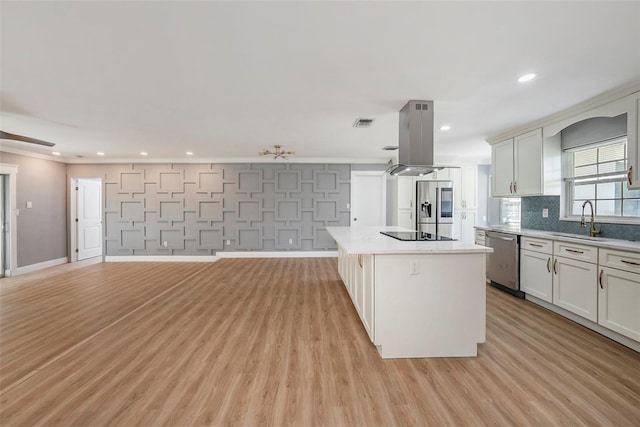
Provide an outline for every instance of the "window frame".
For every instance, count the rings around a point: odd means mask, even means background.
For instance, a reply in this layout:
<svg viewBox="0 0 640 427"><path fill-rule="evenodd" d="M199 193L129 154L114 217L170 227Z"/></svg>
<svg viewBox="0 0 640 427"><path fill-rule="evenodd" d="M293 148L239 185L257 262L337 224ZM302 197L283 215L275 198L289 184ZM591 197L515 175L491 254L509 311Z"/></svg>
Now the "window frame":
<svg viewBox="0 0 640 427"><path fill-rule="evenodd" d="M574 201L573 182L575 177L567 177L569 171L574 172L573 153L577 151L586 150L614 144L624 141L625 147L625 170L620 171L621 178L613 180L613 182L622 182L622 186L626 186L626 169L628 166L628 144L627 135L563 150L562 149L561 192L561 198L560 202L561 212L560 221L580 221L582 215L576 215L572 214L572 209ZM610 216L600 215L596 214L596 221L601 223L636 224L640 224L640 216L623 216L624 209L624 205L621 208L621 215ZM590 209L585 209L585 215L591 215ZM612 200L622 200L624 204L624 198L622 195L621 198ZM597 192L596 197L590 200L597 202ZM596 164L601 164L598 160Z"/></svg>

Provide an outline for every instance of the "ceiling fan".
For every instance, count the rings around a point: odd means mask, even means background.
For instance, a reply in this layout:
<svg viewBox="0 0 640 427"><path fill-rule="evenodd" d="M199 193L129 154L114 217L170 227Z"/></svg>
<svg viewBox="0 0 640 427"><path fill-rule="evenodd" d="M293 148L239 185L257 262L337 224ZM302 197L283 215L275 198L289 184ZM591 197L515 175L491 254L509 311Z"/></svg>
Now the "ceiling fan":
<svg viewBox="0 0 640 427"><path fill-rule="evenodd" d="M275 159L280 158L279 157L286 160L288 155L295 155L295 151L287 151L281 150L282 146L280 145L274 145L275 151L265 150L264 150L258 154L264 156L269 155L273 155Z"/></svg>
<svg viewBox="0 0 640 427"><path fill-rule="evenodd" d="M50 147L52 147L56 145L53 143L37 139L5 132L0 130L0 139L5 139L23 142L40 145Z"/></svg>

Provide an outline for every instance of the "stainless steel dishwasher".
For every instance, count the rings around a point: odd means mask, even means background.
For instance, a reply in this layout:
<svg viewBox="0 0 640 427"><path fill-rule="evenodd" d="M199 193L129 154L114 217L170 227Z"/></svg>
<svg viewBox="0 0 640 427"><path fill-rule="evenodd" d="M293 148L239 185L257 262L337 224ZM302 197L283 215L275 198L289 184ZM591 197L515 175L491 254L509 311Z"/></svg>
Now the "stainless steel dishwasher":
<svg viewBox="0 0 640 427"><path fill-rule="evenodd" d="M520 291L519 272L519 235L490 231L486 231L485 236L485 245L494 249L494 252L486 255L486 269L487 277L490 281L491 285L521 298L524 298L524 292Z"/></svg>

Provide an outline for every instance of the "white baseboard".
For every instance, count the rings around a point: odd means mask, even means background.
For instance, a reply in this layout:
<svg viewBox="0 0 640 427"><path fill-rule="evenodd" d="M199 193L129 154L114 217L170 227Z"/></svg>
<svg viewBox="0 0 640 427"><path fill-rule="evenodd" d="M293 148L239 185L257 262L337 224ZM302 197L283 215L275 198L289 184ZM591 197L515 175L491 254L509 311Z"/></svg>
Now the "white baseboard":
<svg viewBox="0 0 640 427"><path fill-rule="evenodd" d="M640 342L638 342L589 320L566 310L562 308L533 296L526 294L525 299L550 310L581 325L594 331L638 352L640 352Z"/></svg>
<svg viewBox="0 0 640 427"><path fill-rule="evenodd" d="M214 256L173 256L169 255L149 256L105 256L105 262L214 262L223 258L305 258L328 257L337 257L337 251L275 251L271 252L265 251L244 251L224 252L220 251Z"/></svg>
<svg viewBox="0 0 640 427"><path fill-rule="evenodd" d="M46 268L68 263L69 262L67 256L62 258L56 259L38 263L25 266L19 267L15 270L15 275L11 270L11 275L15 276L36 271Z"/></svg>
<svg viewBox="0 0 640 427"><path fill-rule="evenodd" d="M216 256L171 256L169 255L165 256L159 255L161 256L105 256L105 262L214 262L220 258Z"/></svg>
<svg viewBox="0 0 640 427"><path fill-rule="evenodd" d="M271 252L265 251L236 251L232 252L217 252L217 256L220 258L307 258L330 257L337 257L338 255L337 251L275 251Z"/></svg>

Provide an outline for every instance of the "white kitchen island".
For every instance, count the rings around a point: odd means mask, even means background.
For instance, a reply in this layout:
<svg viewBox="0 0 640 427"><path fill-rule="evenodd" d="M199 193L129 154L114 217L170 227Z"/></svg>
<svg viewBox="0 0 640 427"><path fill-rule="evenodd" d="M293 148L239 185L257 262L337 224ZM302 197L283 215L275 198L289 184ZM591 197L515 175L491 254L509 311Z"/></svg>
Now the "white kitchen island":
<svg viewBox="0 0 640 427"><path fill-rule="evenodd" d="M336 240L339 249L338 264L339 273L369 336L383 358L466 357L477 355L477 344L485 341L486 331L486 299L485 254L493 250L487 247L453 241L402 241L380 234L380 231L407 231L397 227L327 227L327 231Z"/></svg>

